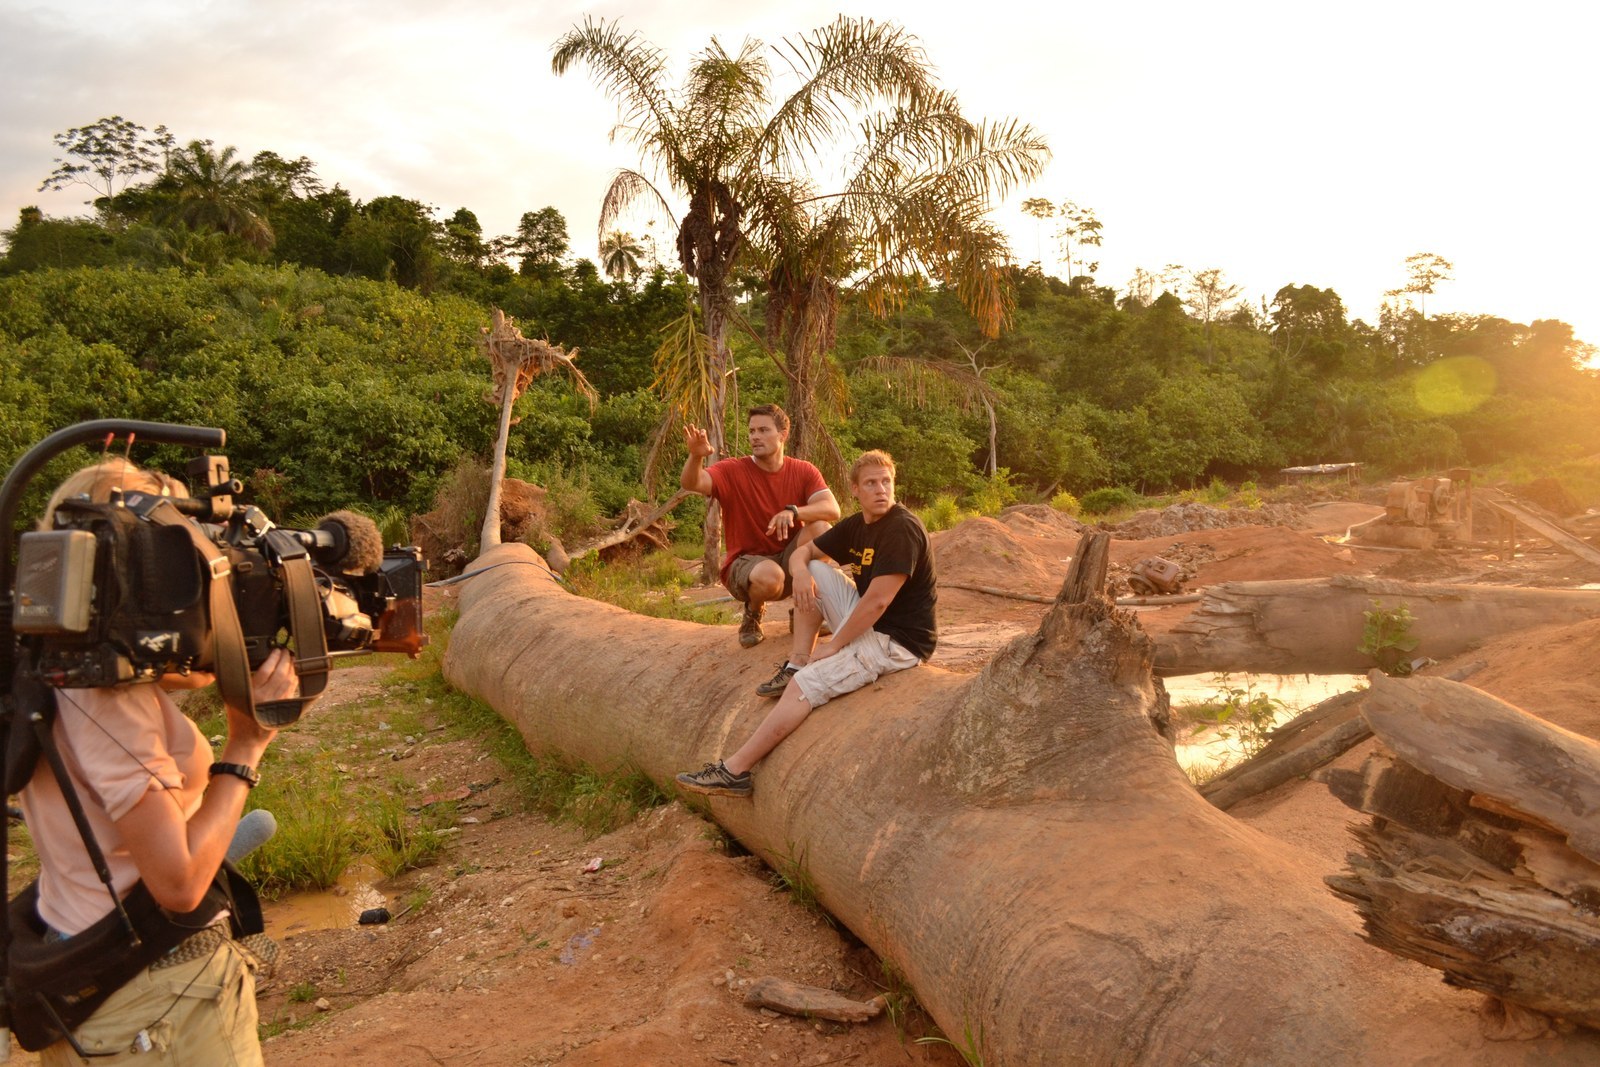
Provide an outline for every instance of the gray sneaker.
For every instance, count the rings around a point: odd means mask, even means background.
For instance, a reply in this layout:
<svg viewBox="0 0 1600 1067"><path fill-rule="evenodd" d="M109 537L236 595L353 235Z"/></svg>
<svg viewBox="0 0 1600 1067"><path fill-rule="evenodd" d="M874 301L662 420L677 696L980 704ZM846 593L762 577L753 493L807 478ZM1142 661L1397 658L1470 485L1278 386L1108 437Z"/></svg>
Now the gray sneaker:
<svg viewBox="0 0 1600 1067"><path fill-rule="evenodd" d="M784 662L778 666L777 671L772 678L758 685L755 691L759 696L771 698L779 697L787 687L791 679L799 668Z"/></svg>
<svg viewBox="0 0 1600 1067"><path fill-rule="evenodd" d="M722 761L714 763L707 763L701 771L680 773L676 777L677 784L687 791L705 795L718 795L734 797L748 797L754 792L750 771L736 776L729 772Z"/></svg>

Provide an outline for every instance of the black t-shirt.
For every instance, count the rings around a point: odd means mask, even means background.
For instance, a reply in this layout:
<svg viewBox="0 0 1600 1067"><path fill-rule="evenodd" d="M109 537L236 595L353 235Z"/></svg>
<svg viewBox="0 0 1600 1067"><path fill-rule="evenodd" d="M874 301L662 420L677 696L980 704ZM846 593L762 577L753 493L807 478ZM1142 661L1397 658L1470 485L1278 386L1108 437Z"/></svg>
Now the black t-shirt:
<svg viewBox="0 0 1600 1067"><path fill-rule="evenodd" d="M935 610L937 595L933 558L925 528L914 514L897 502L883 518L869 525L859 512L844 519L815 539L816 547L839 564L853 579L859 594L865 594L873 578L885 574L904 574L908 578L873 628L887 635L923 661L932 655L938 642Z"/></svg>

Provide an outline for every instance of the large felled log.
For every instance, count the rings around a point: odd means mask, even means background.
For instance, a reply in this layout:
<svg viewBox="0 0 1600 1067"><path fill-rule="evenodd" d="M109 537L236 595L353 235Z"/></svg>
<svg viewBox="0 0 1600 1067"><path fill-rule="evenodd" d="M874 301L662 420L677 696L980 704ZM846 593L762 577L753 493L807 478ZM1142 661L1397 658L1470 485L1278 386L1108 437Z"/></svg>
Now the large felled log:
<svg viewBox="0 0 1600 1067"><path fill-rule="evenodd" d="M1483 991L1513 1004L1593 1028L1600 1025L1600 745L1542 721L1475 689L1442 679L1420 678L1402 682L1377 676L1361 710L1382 746L1359 770L1325 775L1335 794L1376 819L1356 832L1364 852L1351 856L1351 873L1327 879L1336 892L1357 904L1373 944L1440 969L1451 984Z"/></svg>
<svg viewBox="0 0 1600 1067"><path fill-rule="evenodd" d="M1297 851L1247 829L1197 796L1156 726L1163 712L1150 672L1151 643L1127 612L1091 597L1052 605L1038 631L1007 645L978 676L959 676L928 667L901 672L819 709L756 770L753 799L712 799L715 819L768 861L803 865L824 906L905 974L945 1033L972 1035L988 1065L1349 1064L1436 1062L1506 1065L1521 1062L1476 1034L1457 993L1358 940L1349 914ZM453 683L481 697L517 724L531 747L609 766L629 760L658 781L732 750L772 707L751 691L771 670L769 652L739 649L731 628L643 618L569 595L521 546L505 545L484 556L479 567L514 559L465 583L445 668ZM1600 1056L1600 1042L1578 1035L1560 1040L1576 1054Z"/></svg>
<svg viewBox="0 0 1600 1067"><path fill-rule="evenodd" d="M1364 614L1375 602L1387 610L1405 604L1416 620L1410 631L1420 642L1411 655L1442 660L1470 650L1495 636L1532 627L1600 617L1600 590L1541 590L1485 586L1421 584L1352 576L1321 579L1223 583L1206 590L1202 601L1188 616L1157 637L1155 666L1159 674L1186 674L1219 671L1290 674L1362 673L1375 665L1371 656L1357 651L1363 640Z"/></svg>

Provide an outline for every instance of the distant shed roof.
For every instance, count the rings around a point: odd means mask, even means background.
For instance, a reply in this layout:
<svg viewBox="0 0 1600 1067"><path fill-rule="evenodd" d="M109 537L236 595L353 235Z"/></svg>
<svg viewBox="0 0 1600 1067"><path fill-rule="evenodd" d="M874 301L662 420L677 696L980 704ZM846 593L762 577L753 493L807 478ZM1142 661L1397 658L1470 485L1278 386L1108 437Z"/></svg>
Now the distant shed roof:
<svg viewBox="0 0 1600 1067"><path fill-rule="evenodd" d="M1358 462L1342 462L1340 463L1326 463L1302 466L1287 467L1280 469L1280 474L1304 476L1350 472L1360 468L1362 464Z"/></svg>

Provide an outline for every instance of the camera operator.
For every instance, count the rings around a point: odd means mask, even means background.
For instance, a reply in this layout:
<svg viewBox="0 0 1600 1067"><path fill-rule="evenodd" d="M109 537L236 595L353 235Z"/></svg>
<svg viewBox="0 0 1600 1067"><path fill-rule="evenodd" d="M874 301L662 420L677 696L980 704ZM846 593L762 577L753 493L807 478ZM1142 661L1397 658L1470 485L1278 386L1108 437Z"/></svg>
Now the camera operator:
<svg viewBox="0 0 1600 1067"><path fill-rule="evenodd" d="M277 731L260 726L250 714L229 705L227 739L216 764L206 737L175 705L167 688L187 688L209 677L195 675L101 688L57 690L54 738L121 897L142 880L158 904L174 914L196 910L222 863L256 776L255 769ZM229 937L225 913L119 988L74 1034L86 1053L112 1054L91 1062L155 1064L261 1064L253 976L256 959ZM19 798L40 862L38 913L55 938L68 939L111 912L110 903L79 837L54 774L42 759ZM114 489L184 496L181 484L120 460L108 460L71 475L52 498L50 512L64 499L81 497L104 503ZM290 655L277 648L251 677L257 700L270 701L298 696L299 684ZM40 1053L44 1066L83 1063L63 1039Z"/></svg>

